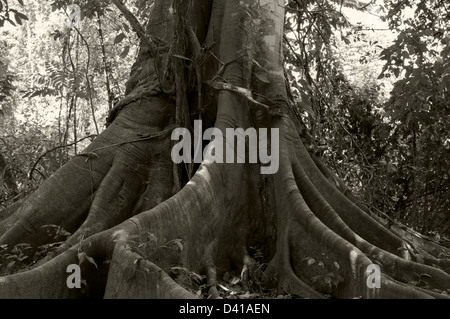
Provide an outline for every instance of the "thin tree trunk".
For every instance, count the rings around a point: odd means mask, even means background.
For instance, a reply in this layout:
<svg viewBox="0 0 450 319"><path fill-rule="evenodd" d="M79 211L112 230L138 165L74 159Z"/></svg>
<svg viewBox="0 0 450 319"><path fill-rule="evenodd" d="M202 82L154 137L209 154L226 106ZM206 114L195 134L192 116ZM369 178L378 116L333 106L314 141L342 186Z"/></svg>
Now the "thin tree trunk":
<svg viewBox="0 0 450 319"><path fill-rule="evenodd" d="M111 90L109 78L109 66L107 60L106 49L105 51L103 32L101 21L101 15L98 11L97 14L97 18L98 30L102 55L103 68L105 79L105 83L108 99L108 107L109 111L111 111L113 107L113 98L114 98Z"/></svg>

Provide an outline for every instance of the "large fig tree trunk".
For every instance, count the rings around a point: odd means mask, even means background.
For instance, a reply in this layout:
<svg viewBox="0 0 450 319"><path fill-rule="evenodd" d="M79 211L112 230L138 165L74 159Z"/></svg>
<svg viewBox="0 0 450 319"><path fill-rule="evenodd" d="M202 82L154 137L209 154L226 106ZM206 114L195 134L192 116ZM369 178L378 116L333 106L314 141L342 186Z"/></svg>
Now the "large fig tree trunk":
<svg viewBox="0 0 450 319"><path fill-rule="evenodd" d="M302 140L302 128L295 117L288 102L283 67L282 44L284 20L284 0L205 0L167 1L157 0L153 6L145 37L141 34L141 49L127 85L126 97L116 105L109 118L110 125L92 144L62 167L16 210L0 223L0 244L14 245L25 242L37 247L49 241L42 225L59 225L73 234L55 252L27 271L0 278L0 298L62 298L87 296L113 298L191 298L196 296L174 281L170 268L177 265L206 275L211 297L217 297L216 281L225 269L241 275L244 285L256 262L251 257L250 246L259 248L269 266L264 271L265 283L283 292L302 297L321 298L328 296L343 298L417 298L446 297L439 292L450 288L450 269L449 250L374 216L348 192L345 186L320 160L309 153ZM226 128L279 128L279 144L279 170L274 174L261 175L261 163L230 163L174 164L171 158L171 133L176 126L192 129L195 118L202 120L203 130L213 126L225 133ZM67 285L67 265L80 263L85 289L69 289ZM375 287L367 283L372 263L380 266L381 272L380 284Z"/></svg>

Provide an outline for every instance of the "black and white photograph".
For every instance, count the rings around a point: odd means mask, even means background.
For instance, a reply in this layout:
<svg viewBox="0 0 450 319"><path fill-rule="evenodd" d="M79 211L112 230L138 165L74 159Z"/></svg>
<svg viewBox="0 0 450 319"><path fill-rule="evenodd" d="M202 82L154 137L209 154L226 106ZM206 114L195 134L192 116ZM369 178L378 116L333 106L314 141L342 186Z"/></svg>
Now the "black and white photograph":
<svg viewBox="0 0 450 319"><path fill-rule="evenodd" d="M161 310L163 316L219 317L242 316L273 318L287 317L288 309L306 316L301 307L312 305L321 312L339 303L351 308L367 299L450 299L450 4L449 0L0 0L0 299L15 300L118 299L141 300L143 306Z"/></svg>

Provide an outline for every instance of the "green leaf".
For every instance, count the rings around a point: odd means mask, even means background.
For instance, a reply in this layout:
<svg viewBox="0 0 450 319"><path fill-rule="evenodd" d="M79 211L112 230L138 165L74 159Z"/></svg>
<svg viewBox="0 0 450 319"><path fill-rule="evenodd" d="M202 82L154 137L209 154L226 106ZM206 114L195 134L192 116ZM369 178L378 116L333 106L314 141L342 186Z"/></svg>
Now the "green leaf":
<svg viewBox="0 0 450 319"><path fill-rule="evenodd" d="M232 286L237 285L240 281L241 279L238 277L233 277L230 281L230 285Z"/></svg>
<svg viewBox="0 0 450 319"><path fill-rule="evenodd" d="M314 258L310 257L307 257L302 260L306 260L308 265L309 266L315 263L316 260Z"/></svg>
<svg viewBox="0 0 450 319"><path fill-rule="evenodd" d="M299 103L299 109L302 111L307 112L310 118L315 122L317 118L316 114L315 113L307 99L308 98L302 95L302 102Z"/></svg>
<svg viewBox="0 0 450 319"><path fill-rule="evenodd" d="M20 19L25 20L29 20L27 16L26 15L16 11L16 17L17 15Z"/></svg>
<svg viewBox="0 0 450 319"><path fill-rule="evenodd" d="M83 252L79 253L78 252L78 256L79 264L82 264L85 260L86 254Z"/></svg>
<svg viewBox="0 0 450 319"><path fill-rule="evenodd" d="M22 25L22 23L20 19L17 15L14 15L14 17L16 21L19 25Z"/></svg>
<svg viewBox="0 0 450 319"><path fill-rule="evenodd" d="M267 72L261 71L263 70L259 70L255 72L254 73L255 77L259 80L264 83L270 83Z"/></svg>
<svg viewBox="0 0 450 319"><path fill-rule="evenodd" d="M183 244L180 242L183 240L179 239L174 240L175 243L178 247L180 251L183 251Z"/></svg>
<svg viewBox="0 0 450 319"><path fill-rule="evenodd" d="M387 60L389 56L390 58L391 54L391 51L388 47L387 49L384 49L380 54L380 58L383 60Z"/></svg>
<svg viewBox="0 0 450 319"><path fill-rule="evenodd" d="M127 36L123 33L121 33L117 35L114 40L114 44L117 44L123 41L126 37Z"/></svg>
<svg viewBox="0 0 450 319"><path fill-rule="evenodd" d="M81 253L78 253L79 264L81 264L86 260L87 260L96 267L97 270L98 268L98 267L93 258L89 256L85 255L87 254L83 252L79 252Z"/></svg>
<svg viewBox="0 0 450 319"><path fill-rule="evenodd" d="M393 72L396 77L398 77L400 73L400 69L399 68L395 68L394 67Z"/></svg>
<svg viewBox="0 0 450 319"><path fill-rule="evenodd" d="M225 291L229 291L231 290L226 287L220 284L218 284L219 287Z"/></svg>
<svg viewBox="0 0 450 319"><path fill-rule="evenodd" d="M13 26L17 26L16 25L12 20L8 18L7 21L10 22Z"/></svg>
<svg viewBox="0 0 450 319"><path fill-rule="evenodd" d="M125 59L128 54L130 50L130 46L126 46L120 55L120 58Z"/></svg>
<svg viewBox="0 0 450 319"><path fill-rule="evenodd" d="M346 45L350 45L351 43L351 41L346 37L342 37L342 39Z"/></svg>

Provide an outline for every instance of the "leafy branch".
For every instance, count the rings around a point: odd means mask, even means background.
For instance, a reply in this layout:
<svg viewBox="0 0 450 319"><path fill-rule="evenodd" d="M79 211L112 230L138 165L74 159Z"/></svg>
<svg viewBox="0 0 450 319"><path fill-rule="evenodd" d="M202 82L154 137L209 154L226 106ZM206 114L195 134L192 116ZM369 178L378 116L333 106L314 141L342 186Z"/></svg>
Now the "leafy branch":
<svg viewBox="0 0 450 319"><path fill-rule="evenodd" d="M144 29L137 19L122 2L121 0L112 0L112 1L121 12L144 43L148 48L149 49L152 56L156 56L156 55L158 51L157 47L153 42L147 35Z"/></svg>

